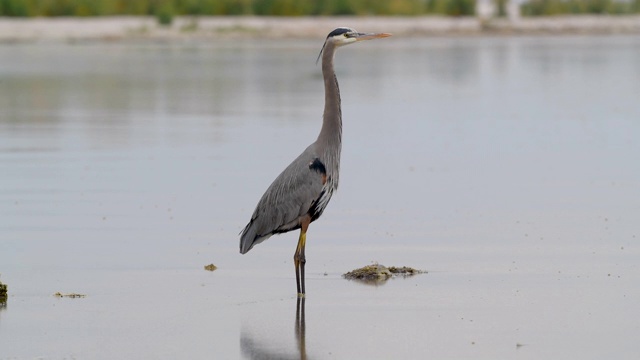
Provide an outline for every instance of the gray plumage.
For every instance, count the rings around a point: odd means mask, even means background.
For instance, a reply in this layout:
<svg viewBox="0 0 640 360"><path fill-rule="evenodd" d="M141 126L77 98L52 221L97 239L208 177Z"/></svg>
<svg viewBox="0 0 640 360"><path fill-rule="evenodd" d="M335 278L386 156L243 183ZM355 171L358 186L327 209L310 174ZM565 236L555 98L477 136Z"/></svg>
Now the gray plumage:
<svg viewBox="0 0 640 360"><path fill-rule="evenodd" d="M298 294L304 294L304 254L305 236L308 225L320 217L325 209L334 191L338 188L342 137L342 121L340 93L333 65L334 56L337 47L359 41L389 36L389 34L364 34L348 28L337 28L329 34L320 53L325 92L325 103L322 127L317 139L302 152L271 184L258 203L249 222L240 235L240 252L244 254L258 244L275 234L301 229L301 235L295 257L297 279L299 263L302 262L302 289L298 283Z"/></svg>
<svg viewBox="0 0 640 360"><path fill-rule="evenodd" d="M300 218L309 214L314 222L322 214L333 192L337 189L338 179L340 147L334 155L334 161L322 162L329 157L326 153L320 150L317 143L313 143L280 174L269 187L258 203L250 221L241 233L240 251L243 255L253 247L275 234L295 230L301 227ZM320 170L314 169L312 165L317 158L322 164L333 163L333 171L327 171L326 184L322 183L323 175Z"/></svg>

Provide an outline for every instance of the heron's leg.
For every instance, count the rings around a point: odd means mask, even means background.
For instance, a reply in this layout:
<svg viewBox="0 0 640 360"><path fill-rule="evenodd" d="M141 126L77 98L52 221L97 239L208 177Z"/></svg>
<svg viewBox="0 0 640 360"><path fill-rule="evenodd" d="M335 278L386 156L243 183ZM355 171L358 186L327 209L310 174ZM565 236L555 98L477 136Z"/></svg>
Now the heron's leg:
<svg viewBox="0 0 640 360"><path fill-rule="evenodd" d="M301 231L298 243L298 245L294 254L294 263L296 275L296 279L297 293L299 297L303 294L302 290L301 289L300 272L300 268L301 262L299 253L301 248L301 244L305 242L306 240L306 234Z"/></svg>
<svg viewBox="0 0 640 360"><path fill-rule="evenodd" d="M307 214L301 221L301 230L298 243L296 250L294 254L294 264L296 269L296 273L297 291L299 297L303 297L305 293L305 274L304 269L306 261L305 255L306 233L311 220Z"/></svg>

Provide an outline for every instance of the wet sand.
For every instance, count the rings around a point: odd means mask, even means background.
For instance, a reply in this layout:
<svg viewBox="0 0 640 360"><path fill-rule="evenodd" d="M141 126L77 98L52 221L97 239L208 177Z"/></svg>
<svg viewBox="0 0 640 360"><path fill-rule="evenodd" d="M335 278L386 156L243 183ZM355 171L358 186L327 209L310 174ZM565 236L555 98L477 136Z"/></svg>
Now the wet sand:
<svg viewBox="0 0 640 360"><path fill-rule="evenodd" d="M347 26L374 32L390 32L400 36L451 35L508 34L585 34L640 33L640 16L563 16L540 18L521 18L513 20L501 19L485 20L473 17L452 18L435 16L423 17L295 17L291 18L275 17L176 17L171 26L160 26L153 17L55 18L38 18L34 19L0 18L0 41L5 42L37 41L136 40L144 39L169 41L176 40L231 38L316 38L325 36L328 30L340 26Z"/></svg>

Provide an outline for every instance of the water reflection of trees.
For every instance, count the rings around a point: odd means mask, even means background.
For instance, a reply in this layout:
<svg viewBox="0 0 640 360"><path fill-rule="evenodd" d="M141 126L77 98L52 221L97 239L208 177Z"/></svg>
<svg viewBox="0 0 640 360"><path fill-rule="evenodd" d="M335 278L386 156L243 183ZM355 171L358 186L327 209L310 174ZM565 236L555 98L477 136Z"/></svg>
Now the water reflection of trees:
<svg viewBox="0 0 640 360"><path fill-rule="evenodd" d="M0 49L3 65L0 71L0 121L10 132L32 125L52 136L72 128L75 136L82 135L91 141L113 138L120 142L135 137L134 133L144 128L148 137L154 137L154 132L173 133L196 127L205 127L200 133L220 138L223 127L238 121L270 120L274 118L295 118L313 121L318 119L292 115L303 114L306 102L316 102L305 94L310 92L322 94L322 83L310 77L313 71L321 71L313 63L315 51L301 51L295 48L279 48L273 45L262 45L256 42L245 41L238 44L199 44L195 46L146 44L138 45L122 44L35 46L22 46ZM309 60L304 62L299 58L303 53Z"/></svg>

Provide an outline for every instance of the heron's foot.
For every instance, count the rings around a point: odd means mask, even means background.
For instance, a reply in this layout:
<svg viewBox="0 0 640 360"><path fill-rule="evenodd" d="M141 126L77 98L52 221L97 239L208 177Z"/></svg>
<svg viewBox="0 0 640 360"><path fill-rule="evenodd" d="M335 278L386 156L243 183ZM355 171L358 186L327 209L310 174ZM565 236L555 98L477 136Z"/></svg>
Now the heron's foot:
<svg viewBox="0 0 640 360"><path fill-rule="evenodd" d="M305 297L305 293L302 293L298 292L297 294L297 298L300 299L304 299Z"/></svg>

